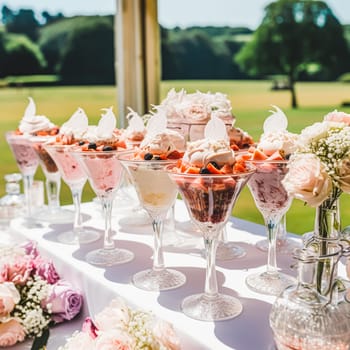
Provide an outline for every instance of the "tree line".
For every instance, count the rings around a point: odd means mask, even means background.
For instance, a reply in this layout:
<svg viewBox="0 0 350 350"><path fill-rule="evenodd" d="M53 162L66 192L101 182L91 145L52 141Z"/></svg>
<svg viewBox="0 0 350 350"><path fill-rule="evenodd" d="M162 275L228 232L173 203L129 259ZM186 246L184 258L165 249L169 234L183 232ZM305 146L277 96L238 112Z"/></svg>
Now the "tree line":
<svg viewBox="0 0 350 350"><path fill-rule="evenodd" d="M350 71L349 55L350 27L341 25L325 2L305 0L277 0L266 6L264 19L256 31L245 28L219 27L161 28L161 39L162 79L259 79L272 75L281 74L287 77L288 85L292 87L297 80L334 80L344 73ZM0 31L0 78L12 75L57 74L63 84L115 84L114 61L114 16L86 16L66 17L61 13L53 15L47 12L41 14L42 20L38 21L32 9L11 10L8 6L3 6L1 12L3 25Z"/></svg>

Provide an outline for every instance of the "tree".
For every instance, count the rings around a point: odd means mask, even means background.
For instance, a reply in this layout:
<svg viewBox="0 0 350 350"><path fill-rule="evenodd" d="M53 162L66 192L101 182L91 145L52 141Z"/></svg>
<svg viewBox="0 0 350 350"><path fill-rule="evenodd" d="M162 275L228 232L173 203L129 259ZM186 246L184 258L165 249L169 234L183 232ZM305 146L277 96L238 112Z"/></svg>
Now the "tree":
<svg viewBox="0 0 350 350"><path fill-rule="evenodd" d="M293 109L298 107L296 96L295 84L301 73L306 72L310 66L323 70L323 76L332 79L344 72L349 58L348 48L344 35L343 28L326 3L322 1L306 0L278 0L268 5L265 9L265 15L263 21L254 34L253 39L240 50L235 59L242 69L252 75L259 76L277 74L282 74L288 77L289 88L291 92L291 102Z"/></svg>
<svg viewBox="0 0 350 350"><path fill-rule="evenodd" d="M25 75L38 74L42 72L46 64L45 60L38 46L25 36L24 35L0 32L0 77L5 77L11 75Z"/></svg>

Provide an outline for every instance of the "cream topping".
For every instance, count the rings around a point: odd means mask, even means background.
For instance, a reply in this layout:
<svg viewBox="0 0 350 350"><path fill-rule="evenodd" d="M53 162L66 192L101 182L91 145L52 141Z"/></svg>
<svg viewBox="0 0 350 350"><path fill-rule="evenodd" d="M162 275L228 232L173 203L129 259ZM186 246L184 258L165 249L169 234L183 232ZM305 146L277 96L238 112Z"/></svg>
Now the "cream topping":
<svg viewBox="0 0 350 350"><path fill-rule="evenodd" d="M50 121L46 116L36 115L36 107L33 99L29 96L29 103L26 109L23 117L19 124L19 131L24 134L28 134L32 135L40 131L44 131L52 129L55 125L52 123Z"/></svg>

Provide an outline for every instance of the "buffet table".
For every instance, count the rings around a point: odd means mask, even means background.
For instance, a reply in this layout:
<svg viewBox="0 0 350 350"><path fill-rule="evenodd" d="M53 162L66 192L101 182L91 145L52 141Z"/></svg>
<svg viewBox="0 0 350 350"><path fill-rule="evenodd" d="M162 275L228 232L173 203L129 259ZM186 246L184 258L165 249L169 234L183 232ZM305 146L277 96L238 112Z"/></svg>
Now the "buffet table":
<svg viewBox="0 0 350 350"><path fill-rule="evenodd" d="M64 278L68 279L83 290L85 303L82 315L76 320L52 328L47 350L57 349L74 330L79 329L85 316L94 315L107 305L115 296L119 295L127 300L131 307L148 311L152 310L156 315L172 323L180 335L182 348L186 350L223 350L227 349L246 350L265 350L273 348L273 340L268 318L274 297L257 294L247 288L244 281L248 274L263 270L267 257L266 253L260 251L254 246L255 242L265 237L265 230L263 226L233 218L227 223L227 236L230 241L234 241L245 249L247 253L245 257L233 260L217 261L217 277L220 291L238 298L243 306L243 312L237 317L231 320L215 322L203 322L190 319L181 312L180 305L184 297L204 290L205 268L205 260L202 255L203 246L201 237L190 223L187 212L182 201L177 201L175 210L176 226L180 235L165 237L165 263L167 267L173 267L187 275L187 284L177 289L159 293L140 290L130 283L131 275L152 265L153 236L151 227L146 217L141 218L139 211L131 209L114 210L113 227L116 231L116 244L134 252L136 258L129 263L106 268L93 266L84 261L85 255L91 250L102 246L103 221L100 205L94 202L81 204L84 215L84 225L94 227L101 231L101 239L94 243L77 246L58 243L56 239L57 234L66 230L71 224L57 224L39 223L37 228L25 229L21 218L15 219L11 224L11 229L21 238L36 240L42 255L51 258ZM292 270L292 258L287 255L278 255L278 264L281 269L292 275L296 275L296 271ZM24 344L19 344L13 349L25 349Z"/></svg>

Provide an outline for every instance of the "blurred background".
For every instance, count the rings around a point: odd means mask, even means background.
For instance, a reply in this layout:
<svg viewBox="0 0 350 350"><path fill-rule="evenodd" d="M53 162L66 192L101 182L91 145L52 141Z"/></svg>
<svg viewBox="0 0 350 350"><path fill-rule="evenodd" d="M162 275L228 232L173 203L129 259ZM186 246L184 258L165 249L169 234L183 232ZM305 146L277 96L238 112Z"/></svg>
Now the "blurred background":
<svg viewBox="0 0 350 350"><path fill-rule="evenodd" d="M231 101L237 125L258 140L262 130L262 126L272 103L283 109L289 120L289 131L300 132L304 127L322 119L324 115L335 109L350 113L350 2L346 0L318 1L310 0L247 1L221 0L211 1L189 0L158 0L158 18L160 38L160 99L164 98L171 88L207 92L223 92ZM116 27L117 0L81 1L12 0L1 2L0 47L0 121L3 134L0 139L0 195L4 194L4 174L19 171L4 138L4 131L16 129L31 96L36 102L38 114L45 115L59 126L81 106L86 112L92 125L100 119L101 108L112 106L118 111L118 94L115 45L118 34ZM288 230L299 233L309 231L313 226L314 210L295 200L288 214ZM233 215L262 224L262 219L255 206L249 193L246 189L239 198ZM344 225L350 225L348 194L340 199ZM70 191L62 184L61 200L64 205L71 202ZM84 193L84 200L90 200L94 195L87 184ZM42 179L43 175L39 168L35 178Z"/></svg>

